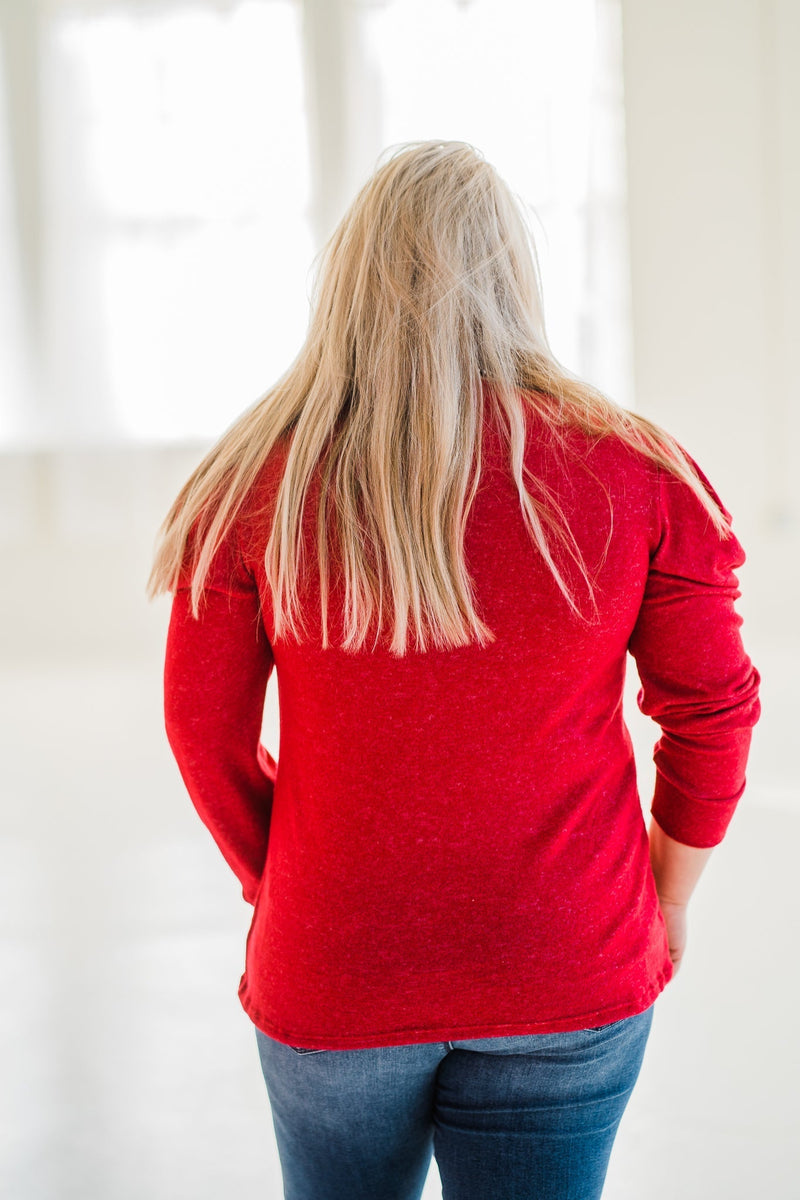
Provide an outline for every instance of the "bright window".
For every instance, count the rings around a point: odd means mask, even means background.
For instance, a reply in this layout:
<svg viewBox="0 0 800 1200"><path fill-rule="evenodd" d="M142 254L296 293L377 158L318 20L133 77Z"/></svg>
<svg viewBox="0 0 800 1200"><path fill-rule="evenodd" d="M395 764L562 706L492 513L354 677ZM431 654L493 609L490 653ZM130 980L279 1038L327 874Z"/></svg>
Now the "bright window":
<svg viewBox="0 0 800 1200"><path fill-rule="evenodd" d="M47 110L51 194L54 200L50 293L53 301L48 341L52 422L62 433L102 431L141 439L215 435L283 371L302 343L307 319L306 275L312 252L308 223L309 175L301 67L299 12L291 0L250 1L221 11L215 7L112 9L105 15L78 13L54 19L47 37Z"/></svg>

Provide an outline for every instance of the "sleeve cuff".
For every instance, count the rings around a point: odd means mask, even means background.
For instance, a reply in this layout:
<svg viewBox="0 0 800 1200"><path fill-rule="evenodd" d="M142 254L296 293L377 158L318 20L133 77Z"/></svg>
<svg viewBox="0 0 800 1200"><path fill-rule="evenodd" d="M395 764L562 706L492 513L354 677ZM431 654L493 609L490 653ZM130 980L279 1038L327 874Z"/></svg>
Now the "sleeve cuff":
<svg viewBox="0 0 800 1200"><path fill-rule="evenodd" d="M698 848L712 848L723 840L741 794L729 800L708 800L689 797L668 781L661 774L657 773L651 812L658 824L668 836L681 843Z"/></svg>

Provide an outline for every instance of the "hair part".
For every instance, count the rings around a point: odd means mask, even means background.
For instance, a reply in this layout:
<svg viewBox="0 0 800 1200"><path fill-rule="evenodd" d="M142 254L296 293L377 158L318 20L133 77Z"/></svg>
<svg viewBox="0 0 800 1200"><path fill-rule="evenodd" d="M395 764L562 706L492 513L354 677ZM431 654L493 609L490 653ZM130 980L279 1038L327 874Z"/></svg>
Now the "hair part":
<svg viewBox="0 0 800 1200"><path fill-rule="evenodd" d="M190 570L193 611L197 616L210 564L273 449L285 438L288 450L265 551L265 569L272 593L276 637L302 638L305 632L299 585L304 565L302 527L314 473L322 473L315 527L323 644L327 646L333 545L344 590L342 648L356 650L389 627L393 653L489 642L493 636L477 611L464 555L464 529L480 478L483 423L482 384L489 380L507 438L509 461L526 527L573 613L584 615L557 561L566 553L593 598L593 585L567 522L552 498L524 468L527 419L533 409L557 432L572 425L596 436L614 435L690 486L720 533L728 532L727 521L675 440L644 418L621 408L561 367L547 343L536 251L522 204L479 152L464 142L427 141L395 147L360 191L320 256L307 338L292 366L224 435L184 485L162 527L150 584L151 594L174 590L183 571Z"/></svg>

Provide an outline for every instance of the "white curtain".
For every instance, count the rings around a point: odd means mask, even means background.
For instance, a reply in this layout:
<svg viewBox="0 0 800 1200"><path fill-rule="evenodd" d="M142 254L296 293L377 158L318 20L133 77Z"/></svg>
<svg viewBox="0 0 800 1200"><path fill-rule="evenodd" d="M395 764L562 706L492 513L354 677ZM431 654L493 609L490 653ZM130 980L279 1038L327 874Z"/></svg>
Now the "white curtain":
<svg viewBox="0 0 800 1200"><path fill-rule="evenodd" d="M480 147L532 209L542 262L548 328L555 352L564 363L630 405L623 113L618 0L258 0L135 4L98 0L2 0L3 63L13 62L21 23L7 20L9 6L37 15L25 28L36 93L5 69L0 144L0 258L7 266L0 281L0 438L6 446L210 439L286 369L302 342L308 315L309 267L322 238L386 145L428 137L464 139ZM18 150L20 122L26 121L38 141L37 168ZM23 293L36 300L29 355L21 329ZM18 237L21 210L38 215L39 237ZM36 269L40 286L26 290L26 276Z"/></svg>

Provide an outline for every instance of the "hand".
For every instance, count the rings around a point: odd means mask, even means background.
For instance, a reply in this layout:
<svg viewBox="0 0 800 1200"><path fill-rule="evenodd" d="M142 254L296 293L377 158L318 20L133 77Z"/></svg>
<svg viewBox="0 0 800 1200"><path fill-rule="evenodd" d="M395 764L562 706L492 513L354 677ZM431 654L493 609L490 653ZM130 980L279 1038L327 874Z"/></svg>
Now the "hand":
<svg viewBox="0 0 800 1200"><path fill-rule="evenodd" d="M673 967L673 978L679 969L686 946L687 936L687 905L664 900L659 897L659 905L665 922L668 938L669 952Z"/></svg>

